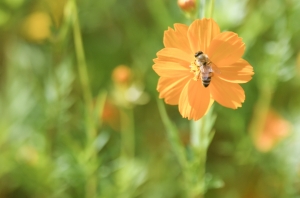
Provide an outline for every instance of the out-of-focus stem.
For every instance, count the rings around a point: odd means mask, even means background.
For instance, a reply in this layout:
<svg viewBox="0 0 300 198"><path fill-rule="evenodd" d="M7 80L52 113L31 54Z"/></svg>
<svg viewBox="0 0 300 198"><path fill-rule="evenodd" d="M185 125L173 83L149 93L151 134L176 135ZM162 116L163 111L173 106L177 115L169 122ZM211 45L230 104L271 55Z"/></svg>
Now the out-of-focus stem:
<svg viewBox="0 0 300 198"><path fill-rule="evenodd" d="M213 18L214 4L214 0L210 0L210 4L211 2L210 7L210 14L209 18Z"/></svg>
<svg viewBox="0 0 300 198"><path fill-rule="evenodd" d="M206 155L209 144L212 137L210 133L213 124L215 119L211 111L199 121L191 121L191 138L190 142L191 154L191 158L189 161L187 158L184 147L181 142L179 138L178 132L173 123L169 119L162 101L157 99L158 108L163 122L167 130L168 137L171 145L178 160L181 166L184 179L184 183L186 184L186 198L200 198L204 196L205 190L205 171Z"/></svg>
<svg viewBox="0 0 300 198"><path fill-rule="evenodd" d="M90 140L94 139L96 135L96 131L94 127L93 120L92 98L92 94L89 85L89 80L85 58L84 50L82 40L79 21L77 13L78 13L77 9L76 2L75 0L72 0L73 4L73 31L75 47L78 68L83 94L85 104L86 118L86 126L88 138Z"/></svg>
<svg viewBox="0 0 300 198"><path fill-rule="evenodd" d="M200 4L199 9L199 18L201 19L205 17L205 10L206 4L206 0L200 0L199 6Z"/></svg>
<svg viewBox="0 0 300 198"><path fill-rule="evenodd" d="M84 51L83 47L82 38L81 34L79 21L77 13L77 8L75 0L73 0L73 7L74 11L73 25L73 30L75 47L78 64L79 73L83 91L85 101L91 101L92 97L91 91L90 91L88 74L87 70L87 66L86 64Z"/></svg>
<svg viewBox="0 0 300 198"><path fill-rule="evenodd" d="M129 109L122 108L121 111L121 152L121 156L125 157L128 159L130 159L134 157L135 149L134 150L135 144L134 124L134 121L133 110L128 108Z"/></svg>
<svg viewBox="0 0 300 198"><path fill-rule="evenodd" d="M185 153L184 148L180 140L177 129L175 127L168 117L165 107L162 100L158 99L157 100L158 107L162 120L163 123L166 128L167 133L170 143L179 162L183 170L184 171L187 167L187 162Z"/></svg>
<svg viewBox="0 0 300 198"><path fill-rule="evenodd" d="M206 190L205 183L205 169L207 153L208 148L212 138L213 133L211 132L213 124L215 120L215 116L212 113L213 109L212 106L208 113L199 120L197 121L190 121L191 134L190 138L191 148L193 153L193 157L189 163L192 164L190 170L190 181L189 198L200 198L204 196Z"/></svg>
<svg viewBox="0 0 300 198"><path fill-rule="evenodd" d="M190 141L191 145L196 146L198 147L200 144L200 140L199 136L201 128L201 124L200 121L202 120L197 120L199 121L190 121L190 131L191 129Z"/></svg>
<svg viewBox="0 0 300 198"><path fill-rule="evenodd" d="M92 94L89 85L89 79L88 75L87 68L81 34L80 25L78 17L78 14L76 0L69 1L72 12L71 11L72 19L73 33L74 39L75 49L80 80L82 88L83 95L85 107L85 123L87 139L87 148L91 144L96 137L96 127L93 115L92 98ZM95 173L94 174L95 169L93 168L88 170L87 174L86 193L86 198L95 198L97 195L97 177ZM94 152L90 157L90 159L88 159L88 163L93 167L95 166L96 153Z"/></svg>
<svg viewBox="0 0 300 198"><path fill-rule="evenodd" d="M190 121L191 132L190 143L191 141L191 146L193 153L192 164L193 162L194 166L190 172L192 173L190 176L191 183L190 184L190 191L189 189L190 194L189 197L192 198L198 198L203 196L205 191L205 167L206 159L207 145L205 142L208 138L205 129L205 117L203 117L203 118L197 121Z"/></svg>
<svg viewBox="0 0 300 198"><path fill-rule="evenodd" d="M263 127L265 122L272 98L273 95L272 86L264 86L264 88L261 88L258 100L254 108L252 119L249 126L249 132L255 142L256 139L258 135L263 129Z"/></svg>

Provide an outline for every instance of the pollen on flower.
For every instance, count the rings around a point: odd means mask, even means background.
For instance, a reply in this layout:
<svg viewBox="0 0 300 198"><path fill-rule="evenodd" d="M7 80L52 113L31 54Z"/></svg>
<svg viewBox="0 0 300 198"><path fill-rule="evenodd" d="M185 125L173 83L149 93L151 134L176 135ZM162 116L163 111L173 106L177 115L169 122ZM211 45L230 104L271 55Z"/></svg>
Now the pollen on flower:
<svg viewBox="0 0 300 198"><path fill-rule="evenodd" d="M200 71L201 73L200 67L195 64L195 60L194 63L193 61L189 67L191 68L190 71L190 72L194 73L194 75L193 80L198 81L200 78Z"/></svg>

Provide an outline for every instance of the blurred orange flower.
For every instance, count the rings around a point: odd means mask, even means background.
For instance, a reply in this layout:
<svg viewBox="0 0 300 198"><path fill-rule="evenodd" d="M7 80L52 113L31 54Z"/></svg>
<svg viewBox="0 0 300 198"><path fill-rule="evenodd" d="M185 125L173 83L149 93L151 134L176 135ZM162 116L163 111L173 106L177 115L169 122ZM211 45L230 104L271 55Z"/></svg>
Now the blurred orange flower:
<svg viewBox="0 0 300 198"><path fill-rule="evenodd" d="M200 119L208 110L215 100L220 104L229 108L235 109L241 106L245 99L244 89L237 83L245 83L249 81L254 73L251 65L241 57L245 50L245 45L237 34L232 32L221 32L217 23L212 19L204 19L200 20L196 20L189 26L182 24L174 24L175 30L170 28L164 32L164 48L157 53L157 57L154 61L153 69L160 77L157 88L160 93L159 97L165 99L166 104L177 105L178 103L181 115L185 118L196 120Z"/></svg>
<svg viewBox="0 0 300 198"><path fill-rule="evenodd" d="M263 129L256 134L255 136L254 143L256 147L259 151L266 152L270 151L279 142L290 134L291 124L283 118L277 113L273 110L269 110L267 114L267 116L263 126Z"/></svg>
<svg viewBox="0 0 300 198"><path fill-rule="evenodd" d="M120 117L118 108L111 102L108 100L106 100L104 106L103 111L100 112L99 117L104 123L108 125L112 128L117 131L119 130L120 122Z"/></svg>
<svg viewBox="0 0 300 198"><path fill-rule="evenodd" d="M125 65L120 65L116 67L113 71L112 75L112 79L115 83L119 84L128 85L130 83L132 76L132 72L130 68L131 67L129 67Z"/></svg>

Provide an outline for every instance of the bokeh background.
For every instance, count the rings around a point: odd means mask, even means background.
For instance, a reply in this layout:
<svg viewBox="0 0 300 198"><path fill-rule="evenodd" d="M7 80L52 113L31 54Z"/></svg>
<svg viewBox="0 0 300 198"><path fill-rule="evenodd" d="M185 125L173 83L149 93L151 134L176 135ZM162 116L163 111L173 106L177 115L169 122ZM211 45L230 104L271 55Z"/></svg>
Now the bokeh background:
<svg viewBox="0 0 300 198"><path fill-rule="evenodd" d="M156 56L156 52L163 48L163 32L175 23L191 24L191 21L178 6L176 0L77 0L77 8L89 80L88 90L82 88L73 31L73 22L75 13L71 8L72 0L0 0L0 198L70 198L95 197L112 198L116 197L165 198L178 198L185 197L181 170L167 136L166 130L157 107L157 93L156 88L158 77L152 69L153 60ZM246 44L246 52L243 57L254 67L255 74L249 83L242 85L246 94L246 100L241 108L233 110L214 104L214 112L217 117L213 127L216 132L208 151L206 169L211 185L205 196L211 198L300 198L300 36L300 0L215 0L214 17L223 31L229 30L238 33ZM189 145L189 121L181 117L176 106L166 105L169 118L176 124L183 145ZM89 101L84 99L84 94L89 92L92 97ZM89 133L89 120L95 132ZM94 114L88 116L86 112Z"/></svg>

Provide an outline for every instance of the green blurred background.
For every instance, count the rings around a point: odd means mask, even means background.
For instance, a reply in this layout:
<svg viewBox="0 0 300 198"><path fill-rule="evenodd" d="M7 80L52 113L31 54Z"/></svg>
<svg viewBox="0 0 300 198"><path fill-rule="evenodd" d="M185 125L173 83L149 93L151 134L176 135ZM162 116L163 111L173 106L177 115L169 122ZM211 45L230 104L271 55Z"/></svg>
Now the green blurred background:
<svg viewBox="0 0 300 198"><path fill-rule="evenodd" d="M76 57L72 24L75 14L70 7L71 0L0 0L0 198L44 198L95 197L112 198L116 197L165 198L178 198L185 197L181 170L170 144L157 107L156 99L158 95L156 88L158 77L152 69L153 60L156 56L156 52L163 48L163 32L175 23L192 23L179 8L176 0L77 0L77 6L92 98L89 105L83 96L86 91L82 87ZM214 17L223 31L228 30L238 33L247 45L244 57L253 66L255 74L250 82L241 86L245 89L246 99L241 109L233 110L215 104L214 112L217 116L214 127L216 133L208 152L206 167L210 188L204 197L217 198L300 198L300 36L300 0L215 0ZM181 117L176 106L166 105L169 117L176 125L183 144L189 145L189 121ZM94 135L90 136L88 128L87 108L94 114L90 118L95 130ZM129 158L123 159L124 151Z"/></svg>

